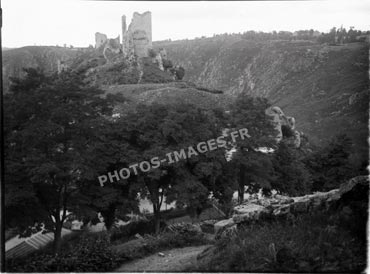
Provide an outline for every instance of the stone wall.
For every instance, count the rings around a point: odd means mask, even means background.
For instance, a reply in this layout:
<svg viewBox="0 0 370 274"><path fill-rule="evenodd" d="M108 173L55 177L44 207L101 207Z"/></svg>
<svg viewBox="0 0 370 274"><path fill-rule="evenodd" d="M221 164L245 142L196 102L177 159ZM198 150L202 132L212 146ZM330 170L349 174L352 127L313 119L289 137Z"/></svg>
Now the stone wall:
<svg viewBox="0 0 370 274"><path fill-rule="evenodd" d="M114 57L114 55L119 54L121 50L120 43L120 36L117 36L119 37L113 39L109 39L105 42L104 46L103 53L104 58L108 61L111 61Z"/></svg>
<svg viewBox="0 0 370 274"><path fill-rule="evenodd" d="M96 34L95 32L95 48L97 49L104 45L107 42L108 38L107 40L107 35L97 32Z"/></svg>
<svg viewBox="0 0 370 274"><path fill-rule="evenodd" d="M368 176L358 176L341 185L339 189L334 189L328 192L320 192L298 197L289 197L280 195L276 195L268 198L258 199L252 199L247 201L241 205L235 207L232 217L215 223L214 228L218 238L227 235L236 231L238 224L247 224L251 222L260 221L265 219L278 218L284 218L288 219L298 214L328 209L348 196L355 197L360 197L361 193L365 193L368 188L369 180ZM361 203L368 203L363 198Z"/></svg>

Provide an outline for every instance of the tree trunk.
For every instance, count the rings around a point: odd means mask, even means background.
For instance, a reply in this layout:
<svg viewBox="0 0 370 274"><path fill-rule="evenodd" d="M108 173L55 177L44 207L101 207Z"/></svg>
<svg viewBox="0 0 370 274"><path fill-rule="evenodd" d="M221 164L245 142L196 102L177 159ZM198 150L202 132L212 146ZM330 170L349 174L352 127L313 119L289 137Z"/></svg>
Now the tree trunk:
<svg viewBox="0 0 370 274"><path fill-rule="evenodd" d="M243 165L240 166L239 175L239 180L238 197L238 202L239 204L243 203L244 199L244 195L245 179L245 173L243 167Z"/></svg>
<svg viewBox="0 0 370 274"><path fill-rule="evenodd" d="M104 218L105 225L108 231L109 230L111 229L113 225L115 220L115 216L116 206L115 204L110 204L107 210L101 212Z"/></svg>
<svg viewBox="0 0 370 274"><path fill-rule="evenodd" d="M153 210L155 225L155 233L159 235L160 229L160 211L163 200L163 191L159 194L159 189L160 187L158 183L158 182L149 181L146 185L149 191L150 195L150 199L153 205Z"/></svg>
<svg viewBox="0 0 370 274"><path fill-rule="evenodd" d="M61 247L61 243L62 223L58 221L55 224L54 237L53 248L54 254L59 253Z"/></svg>
<svg viewBox="0 0 370 274"><path fill-rule="evenodd" d="M153 209L155 225L155 234L158 235L160 231L160 211L156 205L154 203L153 205Z"/></svg>

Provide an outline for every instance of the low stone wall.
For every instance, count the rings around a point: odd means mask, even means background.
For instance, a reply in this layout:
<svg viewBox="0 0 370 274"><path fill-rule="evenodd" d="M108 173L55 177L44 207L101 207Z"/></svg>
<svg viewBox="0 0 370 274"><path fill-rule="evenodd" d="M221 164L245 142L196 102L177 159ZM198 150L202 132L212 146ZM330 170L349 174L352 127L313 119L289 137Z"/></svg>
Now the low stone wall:
<svg viewBox="0 0 370 274"><path fill-rule="evenodd" d="M290 197L279 195L266 198L249 200L241 205L235 207L233 216L231 218L219 221L214 225L216 236L221 237L227 235L236 231L238 224L253 222L259 220L275 218L288 218L295 215L307 212L311 212L317 210L325 210L329 209L331 205L340 199L344 194L354 190L357 184L368 185L368 176L358 176L341 185L339 189L334 189L327 192L320 192L298 197Z"/></svg>

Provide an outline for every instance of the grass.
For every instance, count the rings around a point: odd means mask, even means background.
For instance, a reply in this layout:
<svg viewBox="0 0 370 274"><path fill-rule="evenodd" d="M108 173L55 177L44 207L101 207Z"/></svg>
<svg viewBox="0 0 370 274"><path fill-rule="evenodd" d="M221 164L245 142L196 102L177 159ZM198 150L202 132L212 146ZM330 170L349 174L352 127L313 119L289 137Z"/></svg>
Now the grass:
<svg viewBox="0 0 370 274"><path fill-rule="evenodd" d="M225 238L218 241L215 250L208 260L200 264L198 271L227 271L260 272L361 272L366 266L366 242L338 224L333 217L324 213L314 215L309 214L300 216L292 222L274 222L262 224L256 224L244 227L232 238Z"/></svg>
<svg viewBox="0 0 370 274"><path fill-rule="evenodd" d="M164 232L156 236L145 235L143 239L138 239L119 245L111 247L113 250L118 253L120 257L127 261L144 257L162 250L190 246L198 246L202 245L211 244L213 241L206 237L205 234L193 231L189 231L184 233L178 232Z"/></svg>

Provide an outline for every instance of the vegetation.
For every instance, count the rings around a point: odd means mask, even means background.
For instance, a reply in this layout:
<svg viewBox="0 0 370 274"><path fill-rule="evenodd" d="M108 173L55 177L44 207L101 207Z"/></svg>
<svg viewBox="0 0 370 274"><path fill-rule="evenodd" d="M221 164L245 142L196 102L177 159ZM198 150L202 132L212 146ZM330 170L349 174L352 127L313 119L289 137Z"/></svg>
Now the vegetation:
<svg viewBox="0 0 370 274"><path fill-rule="evenodd" d="M263 96L276 105L283 107L283 111L297 120L297 129L309 136L310 142L319 145L325 145L335 134L346 133L352 140L354 145L353 150L358 159L352 159L360 163L368 159L367 127L368 123L368 60L369 48L368 43L344 43L337 46L319 43L314 40L302 40L292 35L292 41L282 39L268 40L241 39L242 34L224 34L208 38L154 43L155 48L164 47L174 63L183 64L186 71L185 80L190 81L207 88L223 90L225 95L236 95L240 93L246 93L253 96Z"/></svg>
<svg viewBox="0 0 370 274"><path fill-rule="evenodd" d="M121 263L165 248L208 243L203 234L194 232L163 232L161 206L165 197L168 204L175 200L177 206L195 219L214 202L228 214L233 207L232 195L236 190L241 204L246 189L253 194L263 188L265 195L272 190L291 195L301 195L314 191L332 189L357 172L351 161L351 140L345 136L339 136L328 145L320 148L310 147L307 137L300 149L293 148L283 141L277 144L275 140L276 133L270 117L264 113L270 105L267 99L242 93L227 107L230 112L209 103L207 97L194 88L196 104L184 99L169 103L153 99L161 94L163 87L151 94L150 100L133 103L120 95L106 95L92 84L137 83L140 77L137 63L132 67L125 61L103 66L95 76L95 80L85 73L90 69L96 69L99 60L78 63L79 70L68 70L59 74L48 75L36 69L25 69L25 78L13 78L10 93L5 96L5 198L6 227L23 229L35 220L43 220L54 233L53 247L27 258L7 262L8 271L111 271ZM342 270L355 271L362 268L364 248L359 239L352 241L352 235L335 220L324 214L301 216L289 223L280 222L248 226L234 239L218 242L216 255L206 270L261 271L331 271ZM108 232L95 235L85 234L63 245L61 238L61 230L70 211L76 218L90 220L99 212L103 215ZM125 179L120 178L101 187L97 180L98 175L111 174L131 165L155 158L162 159L174 151L178 151L176 163L164 163L146 172L140 171ZM231 136L225 137L225 145L208 153L196 153L191 157L179 156L182 150L222 135L225 130L231 131L246 128L250 137L231 142ZM153 205L153 219L147 222L136 223L120 228L114 226L116 218L124 218L128 212L138 212L139 198L149 198ZM142 83L174 81L171 75L156 67L149 58L143 62ZM130 249L120 245L112 249L112 243L126 244L137 233L148 234ZM184 69L166 64L168 70L174 69L176 80L184 77ZM224 155L232 148L237 149L229 162ZM129 106L131 110L117 114L117 107ZM273 148L274 153L266 153L260 148ZM211 55L216 52L213 48L205 53ZM207 101L207 105L199 105L200 101ZM209 92L206 96L218 96ZM112 78L104 78L107 73ZM256 44L252 49L258 51Z"/></svg>
<svg viewBox="0 0 370 274"><path fill-rule="evenodd" d="M145 235L143 239L140 239L133 241L120 245L114 246L113 248L120 256L128 261L129 260L140 258L159 251L172 248L176 248L190 246L195 246L209 244L213 243L204 234L194 231L178 231L176 232L163 232L155 236Z"/></svg>
<svg viewBox="0 0 370 274"><path fill-rule="evenodd" d="M272 168L271 157L260 151L260 147L269 148L274 147L275 143L275 131L270 117L265 114L265 110L269 107L268 100L259 97L253 98L242 93L235 101L231 108L230 118L232 128L248 128L248 134L252 137L236 141L236 155L231 159L238 171L238 193L239 203L242 203L246 185L252 191L258 191L259 188L270 188L270 183L272 176Z"/></svg>
<svg viewBox="0 0 370 274"><path fill-rule="evenodd" d="M341 226L341 221L333 217L332 213L320 213L316 215L304 214L291 221L283 222L275 222L260 224L252 224L242 229L232 238L224 238L217 242L216 249L207 257L200 262L200 267L191 271L213 271L220 272L224 271L241 272L357 272L363 271L366 265L366 241L353 235L346 229Z"/></svg>
<svg viewBox="0 0 370 274"><path fill-rule="evenodd" d="M117 134L121 134L127 145L126 151L130 151L130 161L122 162L122 167L144 160L148 161L155 157L166 158L166 154L193 146L202 141L218 137L220 133L221 122L217 120L217 115L221 115L221 111L213 110L208 111L186 104L176 104L171 106L156 104L151 105L140 105L136 108L136 112L128 115L124 119L117 121ZM222 150L204 155L200 155L189 158L185 157L175 164L165 164L146 173L141 173L128 179L130 183L139 186L141 196L149 198L153 204L153 210L157 225L156 233L159 232L160 209L164 196L169 204L173 199L180 205L197 208L206 206L199 204L206 202L210 190L206 187L210 179L211 170L216 169L215 160L226 163ZM126 152L121 150L122 158Z"/></svg>
<svg viewBox="0 0 370 274"><path fill-rule="evenodd" d="M117 253L111 250L109 236L107 233L88 233L64 243L63 248L60 253L55 254L49 250L45 250L42 252L36 253L27 258L21 259L9 260L7 263L7 271L14 272L88 272L111 271L120 265L123 261Z"/></svg>
<svg viewBox="0 0 370 274"><path fill-rule="evenodd" d="M155 237L147 235L142 239L121 245L112 245L108 232L90 233L85 233L75 236L71 239L63 241L61 253L55 254L53 253L51 248L47 248L26 258L21 258L7 261L7 271L12 272L106 272L113 271L122 264L131 260L143 257L168 248L172 248L208 244L211 242L201 233L190 231L183 232L163 232Z"/></svg>
<svg viewBox="0 0 370 274"><path fill-rule="evenodd" d="M144 58L143 61L144 66L143 67L143 74L141 79L141 83L165 83L174 81L174 80L171 74L165 71L160 70L157 64L153 64L153 63L150 58Z"/></svg>
<svg viewBox="0 0 370 274"><path fill-rule="evenodd" d="M75 196L82 184L94 179L110 161L105 152L109 150L109 144L102 142L101 135L104 131L103 124L105 120L104 115L112 115L113 104L107 99L103 99L99 97L102 92L96 88L85 87L78 75L66 72L48 77L33 69L29 69L24 81L14 79L10 94L5 97L6 115L5 135L6 187L6 215L8 219L21 217L17 211L30 206L20 200L24 197L43 208L38 214L53 229L55 237L55 252L59 252L62 225L67 217L67 210L71 211L74 205L79 206Z"/></svg>
<svg viewBox="0 0 370 274"><path fill-rule="evenodd" d="M313 190L318 191L325 191L339 187L339 185L355 175L354 173L355 169L351 163L350 158L352 147L352 141L347 135L339 135L334 137L328 145L318 150L307 158L306 162L313 176Z"/></svg>
<svg viewBox="0 0 370 274"><path fill-rule="evenodd" d="M273 160L274 174L275 178L271 184L271 189L275 189L285 194L292 196L298 196L306 194L311 192L312 184L311 174L308 169L303 162L301 157L299 151L293 148L288 146L285 142L281 142L278 147L274 155Z"/></svg>

